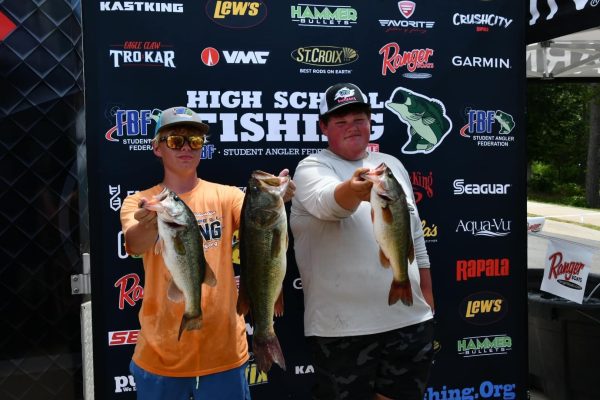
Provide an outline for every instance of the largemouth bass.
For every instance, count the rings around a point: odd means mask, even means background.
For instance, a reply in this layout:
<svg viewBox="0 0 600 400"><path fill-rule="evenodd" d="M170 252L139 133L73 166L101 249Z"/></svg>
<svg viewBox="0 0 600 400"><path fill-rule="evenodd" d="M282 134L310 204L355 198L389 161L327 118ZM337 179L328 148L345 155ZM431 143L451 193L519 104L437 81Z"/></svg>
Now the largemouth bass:
<svg viewBox="0 0 600 400"><path fill-rule="evenodd" d="M393 305L400 299L404 305L410 306L413 302L411 286L408 273L408 264L414 260L414 250L410 222L410 215L405 192L394 176L392 172L386 164L382 163L375 169L363 174L363 178L373 182L370 199L372 209L371 213L376 241L380 248L379 255L381 264L385 267L392 267L393 279L389 293L388 304Z"/></svg>
<svg viewBox="0 0 600 400"><path fill-rule="evenodd" d="M287 189L289 177L282 184L279 177L260 171L254 171L249 180L243 206L240 227L240 287L237 307L238 313L245 315L250 311L254 328L252 344L255 360L260 371L267 372L275 361L285 371L285 362L278 339L274 331L273 316L283 315L283 306L282 285L286 270L286 253L288 244L287 225L287 218L282 197Z"/></svg>
<svg viewBox="0 0 600 400"><path fill-rule="evenodd" d="M181 322L178 337L179 341L184 330L196 330L201 328L202 324L201 295L202 282L212 286L216 285L216 279L212 270L205 260L201 235L195 216L186 204L173 192L166 188L162 192L141 206L147 209L157 212L158 230L159 238L155 247L155 254L161 253L166 266L171 275L172 279L169 285L167 296L173 302L185 301L185 307Z"/></svg>

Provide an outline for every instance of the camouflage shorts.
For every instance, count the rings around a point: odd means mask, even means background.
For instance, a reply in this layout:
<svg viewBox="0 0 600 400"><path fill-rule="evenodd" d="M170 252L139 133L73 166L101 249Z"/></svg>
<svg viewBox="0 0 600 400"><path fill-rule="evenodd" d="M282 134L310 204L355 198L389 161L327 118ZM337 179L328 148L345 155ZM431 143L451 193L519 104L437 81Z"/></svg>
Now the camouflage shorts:
<svg viewBox="0 0 600 400"><path fill-rule="evenodd" d="M434 324L433 319L422 323L391 331L377 334L347 337L311 337L307 338L312 354L316 381L312 391L312 400L371 400L376 392L393 399L412 400L422 400L433 359L433 346Z"/></svg>

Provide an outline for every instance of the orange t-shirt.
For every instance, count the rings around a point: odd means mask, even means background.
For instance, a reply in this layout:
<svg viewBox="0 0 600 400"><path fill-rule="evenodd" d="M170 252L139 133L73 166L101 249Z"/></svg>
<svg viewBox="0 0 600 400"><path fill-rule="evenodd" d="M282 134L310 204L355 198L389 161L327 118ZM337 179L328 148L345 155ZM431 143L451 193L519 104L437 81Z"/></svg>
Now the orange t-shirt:
<svg viewBox="0 0 600 400"><path fill-rule="evenodd" d="M144 294L139 316L141 328L132 360L140 367L152 373L165 376L180 377L200 376L220 372L241 366L249 359L244 318L236 313L237 292L232 262L232 235L239 225L244 194L237 188L199 180L195 188L179 196L195 214L204 237L204 250L206 261L215 273L217 284L213 287L203 284L201 305L203 314L203 326L198 330L184 330L179 341L177 337L184 309L184 303L175 303L166 298L171 276L160 254L155 255L153 245L142 254L145 275ZM162 190L162 186L156 186L129 196L125 199L121 209L121 220L123 232L138 222L133 218L141 197L151 198Z"/></svg>

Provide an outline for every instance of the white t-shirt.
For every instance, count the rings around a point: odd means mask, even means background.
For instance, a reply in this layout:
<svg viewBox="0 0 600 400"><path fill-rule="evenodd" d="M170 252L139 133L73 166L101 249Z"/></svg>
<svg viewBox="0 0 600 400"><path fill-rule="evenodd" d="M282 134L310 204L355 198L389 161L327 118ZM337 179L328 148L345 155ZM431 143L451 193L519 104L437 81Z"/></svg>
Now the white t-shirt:
<svg viewBox="0 0 600 400"><path fill-rule="evenodd" d="M429 258L426 250L421 222L415 204L414 196L408 174L401 162L394 157L383 153L368 153L367 157L356 161L345 160L326 149L302 160L297 167L293 179L297 187L292 203L290 222L293 235L296 259L303 285L305 310L304 317L305 335L329 337L350 336L378 333L416 324L431 319L433 315L422 294L418 268L429 268ZM406 306L400 302L388 306L388 296L393 277L391 269L383 267L379 260L379 247L374 237L370 203L363 201L355 211L344 210L334 199L334 190L338 184L350 178L356 169L362 167L375 168L382 162L386 163L407 194L407 202L412 205L411 224L416 260L408 266L413 295L413 306Z"/></svg>

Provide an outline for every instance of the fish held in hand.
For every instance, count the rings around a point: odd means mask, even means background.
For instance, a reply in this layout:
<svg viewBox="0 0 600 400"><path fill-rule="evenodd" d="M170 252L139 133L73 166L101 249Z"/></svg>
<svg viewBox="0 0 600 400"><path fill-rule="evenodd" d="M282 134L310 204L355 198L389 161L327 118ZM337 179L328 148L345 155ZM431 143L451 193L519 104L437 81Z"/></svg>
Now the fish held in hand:
<svg viewBox="0 0 600 400"><path fill-rule="evenodd" d="M273 327L273 315L279 316L283 314L283 304L282 285L286 271L286 253L288 244L287 219L283 199L290 177L278 177L262 171L253 171L246 190L240 225L240 286L237 307L238 313L245 315L250 311L254 328L252 346L255 360L260 371L267 372L275 361L285 371L285 362L281 348Z"/></svg>
<svg viewBox="0 0 600 400"><path fill-rule="evenodd" d="M146 209L156 211L157 215L159 237L155 247L155 254L161 253L165 264L171 275L167 296L173 302L185 301L185 307L180 326L178 336L179 341L184 330L196 330L202 328L202 311L201 306L202 290L202 282L212 286L216 286L216 279L212 270L205 260L202 240L197 221L193 213L177 194L166 188L160 193L142 205Z"/></svg>
<svg viewBox="0 0 600 400"><path fill-rule="evenodd" d="M381 264L385 267L391 267L393 274L393 280L389 291L388 304L393 305L400 299L404 305L411 306L413 302L412 291L408 273L408 266L414 259L414 249L411 231L409 206L406 199L406 195L402 187L386 164L382 163L375 169L360 175L365 179L373 182L370 199L372 209L371 214L373 223L375 238L380 248L379 254Z"/></svg>

